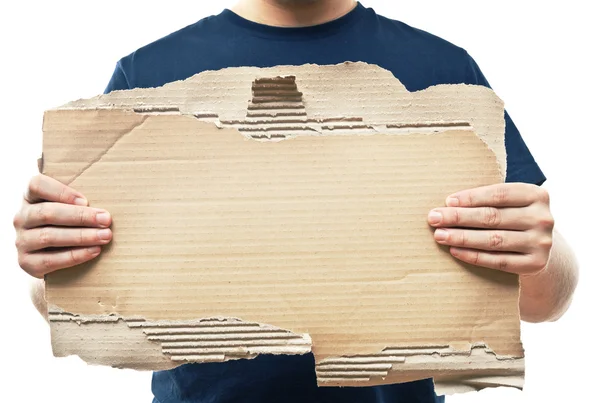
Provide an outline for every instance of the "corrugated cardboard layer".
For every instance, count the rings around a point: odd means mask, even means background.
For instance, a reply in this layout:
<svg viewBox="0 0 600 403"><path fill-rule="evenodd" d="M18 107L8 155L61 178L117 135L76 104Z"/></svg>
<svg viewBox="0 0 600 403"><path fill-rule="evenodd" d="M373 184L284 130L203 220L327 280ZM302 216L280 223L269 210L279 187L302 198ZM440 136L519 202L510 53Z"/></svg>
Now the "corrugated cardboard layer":
<svg viewBox="0 0 600 403"><path fill-rule="evenodd" d="M83 266L54 273L46 278L54 352L59 356L78 354L88 362L124 367L162 370L186 362L205 362L254 357L258 354L303 354L311 350L316 355L318 384L358 386L392 383L434 377L441 392L460 391L495 385L521 386L523 373L523 352L519 336L518 276L459 263L434 241L426 219L429 209L443 205L446 196L458 190L502 182L503 153L494 151L503 140L503 107L490 90L469 86L445 86L410 95L387 71L361 63L336 66L308 66L272 69L232 69L205 73L160 89L120 92L46 112L44 124L44 172L82 191L92 203L112 212L114 237L100 258ZM372 89L387 81L387 87L377 94Z"/></svg>
<svg viewBox="0 0 600 403"><path fill-rule="evenodd" d="M194 362L223 362L231 359L252 358L260 354L306 354L311 352L311 338L307 335L299 335L271 326L245 322L231 318L216 318L192 321L157 321L151 322L139 317L124 318L114 315L89 315L83 316L70 314L52 306L49 312L49 319L52 323L53 349L58 356L69 355L69 351L76 351L80 357L89 362L123 368L145 369L150 368L157 370L169 369L183 363Z"/></svg>
<svg viewBox="0 0 600 403"><path fill-rule="evenodd" d="M386 125L408 128L433 126L433 129L470 125L496 154L504 175L506 171L506 154L504 142L504 104L493 91L485 87L469 85L440 85L412 93L387 70L365 63L345 63L337 65L319 66L311 65L264 68L246 67L203 72L183 81L174 82L158 88L118 91L91 99L72 102L60 108L94 109L111 108L133 109L141 113L177 113L193 115L200 119L234 125L238 122L258 122L264 130L266 122L273 124L278 120L299 119L315 130L303 130L280 133L285 135L304 134L330 134L341 131L334 123L340 120L347 123L357 120L372 130L387 129ZM321 122L329 124L325 130L318 130ZM248 136L253 132L242 131Z"/></svg>

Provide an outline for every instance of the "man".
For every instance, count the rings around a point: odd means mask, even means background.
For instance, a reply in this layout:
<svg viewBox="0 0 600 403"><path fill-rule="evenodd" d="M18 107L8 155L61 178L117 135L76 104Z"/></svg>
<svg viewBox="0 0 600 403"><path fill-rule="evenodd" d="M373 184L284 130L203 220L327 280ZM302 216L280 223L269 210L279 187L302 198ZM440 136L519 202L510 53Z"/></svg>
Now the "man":
<svg viewBox="0 0 600 403"><path fill-rule="evenodd" d="M202 71L238 66L298 65L307 63L334 64L346 61L362 61L379 65L389 70L412 92L438 84L468 83L489 86L477 65L464 50L432 35L378 15L352 0L242 0L232 9L204 19L143 48L120 60L105 91L160 86L171 81L184 79ZM568 307L577 282L577 268L571 252L553 227L548 194L540 186L546 180L510 118L506 115L506 141L508 168L506 184L465 190L448 197L445 205L433 210L426 218L435 229L434 237L441 244L450 246L450 253L458 259L490 269L518 273L521 279L520 309L523 321L540 322L558 319ZM157 403L222 402L382 402L443 402L434 394L431 380L369 388L316 388L313 356L260 356L255 359L213 364L189 365L153 374L152 388ZM15 217L20 266L34 278L93 259L112 238L110 212L89 207L85 195L41 174L31 180L22 209ZM43 299L38 291L36 298L42 311Z"/></svg>

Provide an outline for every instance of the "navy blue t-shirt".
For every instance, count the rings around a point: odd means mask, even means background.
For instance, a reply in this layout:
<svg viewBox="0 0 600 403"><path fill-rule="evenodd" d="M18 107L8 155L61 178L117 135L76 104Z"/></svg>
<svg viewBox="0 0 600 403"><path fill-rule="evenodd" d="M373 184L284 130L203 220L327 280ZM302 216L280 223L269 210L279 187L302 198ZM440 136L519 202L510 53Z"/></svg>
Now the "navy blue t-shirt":
<svg viewBox="0 0 600 403"><path fill-rule="evenodd" d="M229 10L201 20L140 49L119 61L106 91L160 86L173 81L185 79L202 71L243 66L271 67L277 65L336 64L348 61L361 61L378 65L389 70L411 91L421 90L433 85L463 83L490 86L478 66L465 50L433 35L379 15L358 3L356 8L341 18L318 26L295 28L285 28L262 25L244 19ZM405 384L363 388L317 388L313 356L264 356L249 360L230 361L226 363L188 364L172 370L153 373L152 390L158 403L425 403L443 403L443 398L435 397L432 380L424 380ZM511 119L506 114L507 181L541 184L546 180Z"/></svg>

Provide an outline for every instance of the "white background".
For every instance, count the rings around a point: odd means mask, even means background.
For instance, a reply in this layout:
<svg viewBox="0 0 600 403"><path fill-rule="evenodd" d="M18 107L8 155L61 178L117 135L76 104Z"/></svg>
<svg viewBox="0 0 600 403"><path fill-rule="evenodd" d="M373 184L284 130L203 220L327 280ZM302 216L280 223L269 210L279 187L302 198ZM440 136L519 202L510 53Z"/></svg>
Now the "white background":
<svg viewBox="0 0 600 403"><path fill-rule="evenodd" d="M526 391L499 389L448 398L449 403L488 402L600 402L597 392L598 361L596 324L598 319L600 274L595 251L598 236L598 161L599 71L599 30L592 0L573 0L566 2L505 0L490 2L473 0L387 1L363 0L382 14L431 32L469 50L505 103L547 177L556 223L576 251L581 265L581 282L571 310L557 323L523 326L523 341L527 352ZM48 327L28 302L27 277L17 266L12 219L20 204L20 197L29 177L37 172L35 161L41 150L42 111L71 100L96 95L104 89L118 59L141 46L232 4L232 0L220 2L171 0L167 2L110 0L91 2L58 0L50 1L14 1L0 7L1 130L0 145L1 182L0 193L0 294L2 310L0 330L3 375L0 379L0 399L4 402L151 402L150 374L86 366L78 358L54 359L50 351Z"/></svg>

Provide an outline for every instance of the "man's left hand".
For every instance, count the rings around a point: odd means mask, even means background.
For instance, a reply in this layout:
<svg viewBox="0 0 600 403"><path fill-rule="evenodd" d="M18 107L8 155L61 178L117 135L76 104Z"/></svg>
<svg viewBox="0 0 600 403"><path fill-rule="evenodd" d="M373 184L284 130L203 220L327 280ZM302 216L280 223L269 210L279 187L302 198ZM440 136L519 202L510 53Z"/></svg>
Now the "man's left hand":
<svg viewBox="0 0 600 403"><path fill-rule="evenodd" d="M549 197L547 191L538 186L522 183L505 183L461 191L446 198L446 207L436 208L429 213L428 222L435 229L434 238L439 244L450 246L450 252L455 258L474 265L525 275L537 274L545 268L548 262L552 241L554 222L549 206Z"/></svg>

